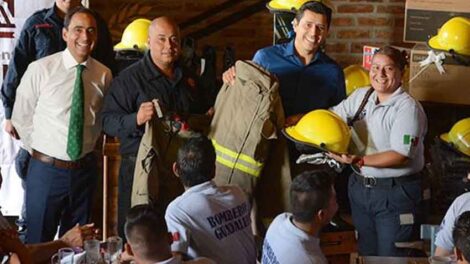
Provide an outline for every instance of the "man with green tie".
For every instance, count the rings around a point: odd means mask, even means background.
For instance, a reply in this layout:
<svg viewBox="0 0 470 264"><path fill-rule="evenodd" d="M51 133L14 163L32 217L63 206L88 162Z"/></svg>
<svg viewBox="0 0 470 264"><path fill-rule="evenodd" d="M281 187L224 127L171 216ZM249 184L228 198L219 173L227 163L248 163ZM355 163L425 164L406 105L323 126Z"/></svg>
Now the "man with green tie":
<svg viewBox="0 0 470 264"><path fill-rule="evenodd" d="M92 197L97 176L96 160L92 153L101 129L99 118L104 96L112 78L111 71L104 65L90 57L97 38L96 21L93 12L81 6L69 11L65 18L62 36L67 45L66 49L31 63L24 75L18 88L12 116L12 121L25 147L32 155L26 182L26 207L28 214L28 227L26 237L27 243L35 243L53 240L60 222L59 236L78 223L82 225L89 221Z"/></svg>

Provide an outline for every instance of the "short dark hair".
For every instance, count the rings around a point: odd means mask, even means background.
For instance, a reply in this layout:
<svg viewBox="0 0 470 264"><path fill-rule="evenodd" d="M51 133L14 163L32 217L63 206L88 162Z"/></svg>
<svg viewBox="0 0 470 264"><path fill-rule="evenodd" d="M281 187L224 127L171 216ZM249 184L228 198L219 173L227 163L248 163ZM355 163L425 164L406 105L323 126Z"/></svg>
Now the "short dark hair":
<svg viewBox="0 0 470 264"><path fill-rule="evenodd" d="M332 11L333 10L321 2L319 1L309 1L307 2L306 2L297 10L295 19L296 19L298 23L303 17L306 10L319 14L325 15L327 20L327 27L329 28L331 23Z"/></svg>
<svg viewBox="0 0 470 264"><path fill-rule="evenodd" d="M306 171L295 177L291 185L290 192L290 205L294 220L305 223L307 222L311 222L314 217L320 210L328 207L329 201L332 195L333 178L327 171L321 170L315 171Z"/></svg>
<svg viewBox="0 0 470 264"><path fill-rule="evenodd" d="M68 28L74 15L78 13L82 13L90 15L95 21L95 22L97 21L95 12L92 10L83 6L77 6L68 11L64 19L64 29L65 27L68 31Z"/></svg>
<svg viewBox="0 0 470 264"><path fill-rule="evenodd" d="M391 46L386 45L386 46L381 47L378 51L374 53L374 57L378 54L384 55L390 58L394 63L400 70L403 74L406 64L407 66L406 52L404 53L397 49Z"/></svg>
<svg viewBox="0 0 470 264"><path fill-rule="evenodd" d="M470 211L466 211L459 216L457 222L456 220L452 234L452 235L454 242L455 247L461 251L464 257L467 261L470 261Z"/></svg>
<svg viewBox="0 0 470 264"><path fill-rule="evenodd" d="M184 186L189 187L203 183L212 180L215 174L215 166L216 154L211 141L205 136L201 135L197 137L189 139L178 151L176 163L177 172Z"/></svg>
<svg viewBox="0 0 470 264"><path fill-rule="evenodd" d="M167 225L164 218L164 214L158 211L150 205L146 204L141 204L133 207L129 210L124 228L125 235L130 244L135 251L138 251L142 258L151 260L159 257L156 249L168 243L169 247Z"/></svg>

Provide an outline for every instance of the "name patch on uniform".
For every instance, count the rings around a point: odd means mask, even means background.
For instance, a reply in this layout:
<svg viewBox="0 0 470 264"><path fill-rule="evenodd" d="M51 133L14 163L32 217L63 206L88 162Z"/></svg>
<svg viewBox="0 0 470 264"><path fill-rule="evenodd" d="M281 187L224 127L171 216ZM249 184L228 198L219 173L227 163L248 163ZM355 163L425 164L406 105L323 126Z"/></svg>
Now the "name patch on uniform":
<svg viewBox="0 0 470 264"><path fill-rule="evenodd" d="M180 236L179 232L176 232L172 233L172 240L173 242L178 241L180 240Z"/></svg>
<svg viewBox="0 0 470 264"><path fill-rule="evenodd" d="M251 225L250 213L250 209L249 204L245 202L240 205L230 209L218 213L212 216L207 217L207 220L210 226L213 229L215 237L220 240L234 233L244 229Z"/></svg>
<svg viewBox="0 0 470 264"><path fill-rule="evenodd" d="M53 28L53 25L46 23L42 23L44 24L37 24L33 26L36 28Z"/></svg>
<svg viewBox="0 0 470 264"><path fill-rule="evenodd" d="M405 214L401 214L399 215L400 221L400 225L409 225L414 224L414 218L413 214L409 213Z"/></svg>

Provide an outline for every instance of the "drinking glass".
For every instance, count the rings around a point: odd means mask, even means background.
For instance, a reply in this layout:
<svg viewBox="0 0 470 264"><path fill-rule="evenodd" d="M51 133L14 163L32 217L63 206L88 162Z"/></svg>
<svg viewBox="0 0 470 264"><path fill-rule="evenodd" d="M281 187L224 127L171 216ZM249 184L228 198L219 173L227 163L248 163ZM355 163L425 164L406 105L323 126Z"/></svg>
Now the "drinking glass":
<svg viewBox="0 0 470 264"><path fill-rule="evenodd" d="M122 251L123 243L122 239L118 236L111 236L113 237L109 237L106 241L105 262L109 264L115 264L119 263L119 261L120 255Z"/></svg>
<svg viewBox="0 0 470 264"><path fill-rule="evenodd" d="M58 250L58 252L53 255L51 259L51 264L73 264L74 250L71 248L62 248Z"/></svg>
<svg viewBox="0 0 470 264"><path fill-rule="evenodd" d="M100 262L101 257L100 252L100 241L95 239L90 239L92 240L85 240L84 243L84 248L86 256L86 263L89 264L95 264L99 262Z"/></svg>

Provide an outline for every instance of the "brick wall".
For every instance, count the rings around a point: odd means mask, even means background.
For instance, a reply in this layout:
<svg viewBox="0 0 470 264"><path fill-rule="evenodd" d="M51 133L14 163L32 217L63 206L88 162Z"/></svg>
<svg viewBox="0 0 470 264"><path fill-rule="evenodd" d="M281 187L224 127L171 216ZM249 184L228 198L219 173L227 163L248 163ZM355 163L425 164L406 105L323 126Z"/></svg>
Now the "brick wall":
<svg viewBox="0 0 470 264"><path fill-rule="evenodd" d="M333 17L332 25L326 48L328 53L338 61L343 67L353 63L361 63L362 49L363 45L379 45L390 44L409 47L413 46L402 42L404 19L404 12L405 0L349 0L343 1L337 0L333 0L332 4L335 10Z"/></svg>
<svg viewBox="0 0 470 264"><path fill-rule="evenodd" d="M331 0L330 4L334 9L332 25L326 47L327 53L338 61L343 67L353 63L362 63L362 46L366 44L381 45L387 43L402 45L404 10L405 0ZM150 19L162 15L168 15L174 17L178 23L185 23L192 18L213 8L227 3L230 1L212 0L196 1L188 0L131 1L125 0L114 0L112 1L91 1L91 7L95 9L108 21L114 40L118 42L125 25L137 17L146 17ZM197 40L199 50L208 44L216 47L218 54L218 64L220 69L222 61L222 51L227 46L232 46L235 50L238 59L250 59L256 50L272 43L272 29L273 17L266 8L262 8L257 12L244 19L234 22L220 30ZM182 31L184 35L196 32L250 6L260 2L259 0L239 0L228 10L221 12L216 15L208 14L202 21L185 27Z"/></svg>

